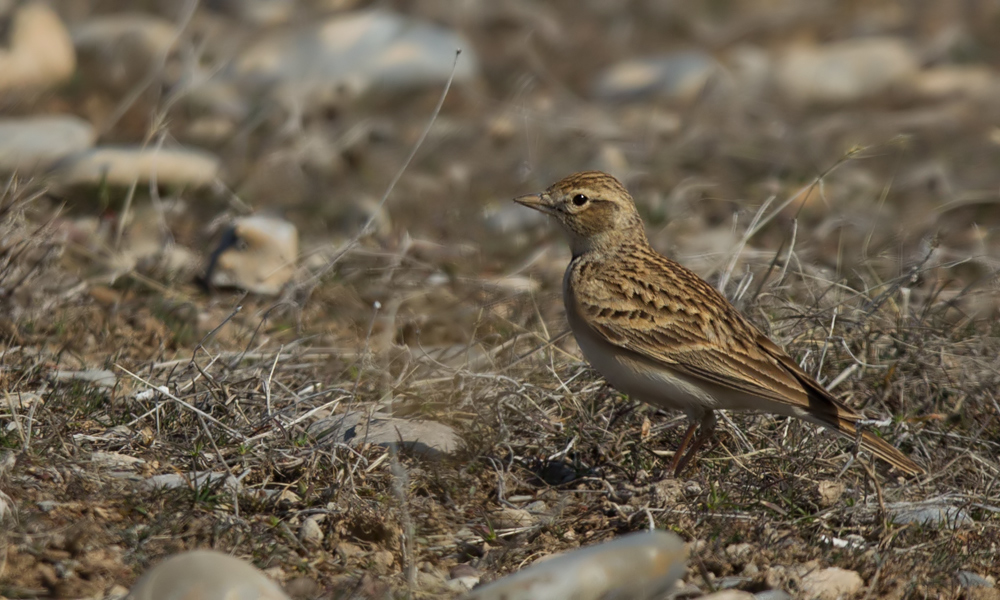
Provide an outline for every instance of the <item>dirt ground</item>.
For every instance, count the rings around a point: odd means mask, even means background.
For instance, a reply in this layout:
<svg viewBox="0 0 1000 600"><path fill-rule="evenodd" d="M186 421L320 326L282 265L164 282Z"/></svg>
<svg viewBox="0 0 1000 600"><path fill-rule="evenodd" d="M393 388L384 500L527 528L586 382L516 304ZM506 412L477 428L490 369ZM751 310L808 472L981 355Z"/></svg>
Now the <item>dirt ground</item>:
<svg viewBox="0 0 1000 600"><path fill-rule="evenodd" d="M856 99L802 100L765 81L751 90L751 75L709 80L691 93L653 94L626 101L598 99L593 84L602 69L629 58L695 49L717 59L729 73L762 53L773 58L856 36L893 36L914 46L920 78L935 69L995 69L1000 59L1000 4L993 2L548 2L299 2L291 28L338 4L348 8L375 6L452 27L472 43L480 66L475 80L452 87L422 144L382 207L374 209L432 117L442 87L307 107L296 130L281 108L260 112L206 149L221 158L223 186L139 191L126 207L126 190L96 186L57 187L43 177L11 177L0 182L0 368L5 398L0 409L0 597L103 598L122 593L148 567L172 552L208 546L248 559L302 598L459 597L452 570L466 563L486 582L524 567L542 556L656 526L692 542L685 598L727 587L753 592L779 588L797 596L804 571L834 565L860 574L865 598L986 598L997 589L966 587L960 572L1000 579L1000 344L998 316L1000 89L888 87ZM881 435L926 467L929 474L907 480L817 427L767 415L727 414L709 448L679 480L665 470L685 428L683 417L633 401L612 389L584 362L564 322L559 283L570 253L556 230L508 201L573 172L593 167L621 176L635 196L654 247L699 271L845 402L878 419ZM250 211L278 214L297 225L302 242L296 277L277 297L201 287L198 280L223 224ZM454 430L458 446L436 457L319 437L308 427L321 418L376 409L402 419L436 421ZM199 115L157 82L137 94L102 140L135 143L164 135L185 144ZM62 112L105 123L127 93L77 76L53 89L0 104L6 117ZM67 24L128 9L176 19L174 2L53 1ZM122 266L121 249L166 233L171 247L191 250L199 267L172 269L161 254ZM205 1L181 38L193 45L208 21L239 19ZM319 133L341 140L330 161L311 161L305 137ZM948 518L904 522L898 515L919 508ZM162 475L186 475L173 489L148 484ZM171 55L156 82L168 80L180 58ZM323 535L303 536L303 523L313 516ZM375 232L357 237L369 215L377 217ZM107 371L114 376L94 383L80 378Z"/></svg>

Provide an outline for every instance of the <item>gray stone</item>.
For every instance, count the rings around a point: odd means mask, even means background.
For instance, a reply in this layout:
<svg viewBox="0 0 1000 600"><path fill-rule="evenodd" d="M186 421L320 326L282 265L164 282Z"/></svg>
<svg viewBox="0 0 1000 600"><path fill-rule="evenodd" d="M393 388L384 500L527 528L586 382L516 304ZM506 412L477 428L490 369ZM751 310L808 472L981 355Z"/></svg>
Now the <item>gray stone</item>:
<svg viewBox="0 0 1000 600"><path fill-rule="evenodd" d="M965 588L978 587L986 587L990 588L994 587L994 583L982 576L970 571L963 571L958 571L957 578L959 585Z"/></svg>
<svg viewBox="0 0 1000 600"><path fill-rule="evenodd" d="M686 549L684 543L674 534L661 531L628 534L612 541L576 550L537 562L519 572L478 588L467 596L465 600L534 600L540 598L551 600L567 599L588 600L606 597L655 598L671 589L686 569Z"/></svg>
<svg viewBox="0 0 1000 600"><path fill-rule="evenodd" d="M965 510L949 504L938 502L930 502L910 503L891 503L886 505L890 521L902 525L911 523L927 527L954 529L966 525L974 523L974 521Z"/></svg>
<svg viewBox="0 0 1000 600"><path fill-rule="evenodd" d="M179 38L174 24L167 20L143 13L120 13L95 17L73 26L71 32L81 70L86 81L100 83L112 89L123 90L136 85L154 69L159 68L159 62L166 56Z"/></svg>
<svg viewBox="0 0 1000 600"><path fill-rule="evenodd" d="M788 593L782 590L776 590L767 590L754 594L755 600L793 600L793 597Z"/></svg>
<svg viewBox="0 0 1000 600"><path fill-rule="evenodd" d="M289 29L276 30L254 39L252 44L236 57L233 70L227 74L246 86L259 89L269 89L290 106L349 99L365 93L406 90L444 84L451 73L457 48L463 50L455 71L455 82L472 80L478 71L477 60L470 44L456 33L440 26L420 21L385 10L370 10L336 15L322 22Z"/></svg>
<svg viewBox="0 0 1000 600"><path fill-rule="evenodd" d="M776 63L776 82L781 91L794 101L805 104L840 103L854 102L878 95L896 86L906 84L918 73L919 61L915 53L904 40L890 37L873 37L846 40L815 47L791 47Z"/></svg>
<svg viewBox="0 0 1000 600"><path fill-rule="evenodd" d="M206 279L211 285L219 287L234 287L265 295L277 295L294 276L298 254L298 230L292 223L278 218L259 215L237 219L224 234L220 244L212 254L206 273Z"/></svg>
<svg viewBox="0 0 1000 600"><path fill-rule="evenodd" d="M288 600L287 596L278 585L266 577L262 572L243 560L216 551L196 550L172 556L144 574L133 587L128 597L134 600L166 600L183 598L189 600Z"/></svg>
<svg viewBox="0 0 1000 600"><path fill-rule="evenodd" d="M0 172L9 173L17 171L22 174L29 174L37 169L44 169L65 156L90 148L96 139L96 134L93 127L89 122L71 115L52 115L28 117L13 119L0 119Z"/></svg>
<svg viewBox="0 0 1000 600"><path fill-rule="evenodd" d="M46 2L28 2L16 10L10 24L7 48L0 47L0 91L35 91L53 86L69 78L76 68L76 55L68 32L57 14Z"/></svg>
<svg viewBox="0 0 1000 600"><path fill-rule="evenodd" d="M214 182L219 170L219 158L207 152L189 149L130 146L105 146L91 149L68 156L54 165L50 175L59 183L70 184L129 186L136 182L143 185L154 179L159 185L172 186L206 186Z"/></svg>
<svg viewBox="0 0 1000 600"><path fill-rule="evenodd" d="M655 96L683 100L690 100L697 96L713 76L722 72L719 63L709 54L699 51L685 51L659 56L628 59L610 67L600 74L594 87L594 95L598 98L608 100L633 100Z"/></svg>
<svg viewBox="0 0 1000 600"><path fill-rule="evenodd" d="M812 600L835 600L852 597L863 587L863 580L857 572L834 567L813 571L803 576L801 580L802 597Z"/></svg>
<svg viewBox="0 0 1000 600"><path fill-rule="evenodd" d="M327 417L314 423L309 428L310 433L322 439L330 439L356 446L367 443L396 448L401 447L406 450L428 458L438 458L451 453L458 447L459 439L453 428L442 423L425 420L421 421L395 418L377 414L368 419L366 413L358 411Z"/></svg>

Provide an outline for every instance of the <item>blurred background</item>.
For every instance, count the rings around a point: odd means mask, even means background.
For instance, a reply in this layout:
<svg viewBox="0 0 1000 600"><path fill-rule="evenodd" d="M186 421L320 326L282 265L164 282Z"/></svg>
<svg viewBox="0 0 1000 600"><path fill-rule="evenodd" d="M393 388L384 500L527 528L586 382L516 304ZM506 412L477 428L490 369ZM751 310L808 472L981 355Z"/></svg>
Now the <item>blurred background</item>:
<svg viewBox="0 0 1000 600"><path fill-rule="evenodd" d="M133 577L133 570L184 546L211 545L289 568L277 580L303 573L325 590L361 568L398 583L412 558L401 545L397 487L383 445L320 444L323 418L379 409L397 420L382 429L382 442L419 438L435 452L463 456L460 468L410 472L423 572L445 581L451 566L471 563L487 579L515 570L540 555L646 526L623 512L642 485L665 478L656 449L674 447L680 420L647 407L622 410L623 400L586 369L565 327L559 287L570 250L543 216L508 201L577 171L600 168L622 179L634 195L654 246L710 280L850 403L896 419L886 434L933 471L934 491L974 532L938 543L934 530L882 528L866 476L840 447L806 428L741 416L724 424L721 444L754 459L706 458L688 486L650 495L658 524L693 540L702 565L684 578L698 593L714 588L709 577L745 574L744 590L786 589L791 570L776 574L726 544L782 540L785 565L815 559L826 535L854 535L870 548L911 544L910 562L834 552L832 562L857 571L874 592L907 594L920 572L927 597L955 594L959 568L996 576L994 503L997 443L996 278L1000 248L1000 0L683 0L0 0L0 314L5 382L21 404L0 416L35 423L2 430L3 447L19 449L17 501L30 518L9 529L22 551L8 560L25 575L18 586L77 598ZM240 495L137 492L103 470L149 479L184 471L239 476ZM59 531L77 522L97 522L87 535L119 548L102 564L65 535L44 542L74 556L76 578L45 575L58 560L33 551L37 531ZM279 529L318 513L337 516L311 527L326 563ZM504 493L545 516L500 520ZM79 452L116 452L109 464L76 469ZM165 389L218 420L207 424L160 394ZM929 491L893 488L890 500L922 501ZM816 491L814 476L838 490L831 502ZM416 415L437 429L406 429ZM499 542L493 528L517 531ZM37 509L55 498L63 509Z"/></svg>
<svg viewBox="0 0 1000 600"><path fill-rule="evenodd" d="M791 238L793 220L810 245L799 248L803 262L845 273L864 257L888 274L926 256L928 239L938 239L936 260L969 259L973 278L993 270L997 190L995 170L1000 142L996 29L1000 24L1000 4L984 0L956 2L709 1L481 2L475 1L359 2L348 0L69 1L39 2L0 2L6 46L0 57L0 170L50 185L57 202L68 202L74 233L120 272L156 259L185 280L206 266L220 230L252 212L287 221L298 230L302 248L284 251L307 258L326 245L350 238L370 219L381 244L398 244L401 234L455 248L471 245L487 269L545 238L546 224L506 200L578 170L602 169L622 178L633 192L659 249L678 256L707 276L718 269L760 206L782 207L748 249L772 251ZM454 65L454 84L414 160L386 202L379 201L426 125ZM216 281L254 288L247 274L219 273ZM283 282L280 277L256 290L276 294Z"/></svg>

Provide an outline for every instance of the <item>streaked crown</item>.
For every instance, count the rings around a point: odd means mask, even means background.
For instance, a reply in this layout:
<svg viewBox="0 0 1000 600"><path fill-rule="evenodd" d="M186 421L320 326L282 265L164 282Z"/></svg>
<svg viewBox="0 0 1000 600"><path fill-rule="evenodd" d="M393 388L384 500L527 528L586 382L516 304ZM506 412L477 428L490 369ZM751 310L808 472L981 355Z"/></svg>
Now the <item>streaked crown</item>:
<svg viewBox="0 0 1000 600"><path fill-rule="evenodd" d="M597 171L586 171L569 176L557 182L540 194L522 196L515 201L550 215L557 219L569 235L574 255L598 248L604 248L624 242L645 240L644 229L632 198L620 181L610 175Z"/></svg>

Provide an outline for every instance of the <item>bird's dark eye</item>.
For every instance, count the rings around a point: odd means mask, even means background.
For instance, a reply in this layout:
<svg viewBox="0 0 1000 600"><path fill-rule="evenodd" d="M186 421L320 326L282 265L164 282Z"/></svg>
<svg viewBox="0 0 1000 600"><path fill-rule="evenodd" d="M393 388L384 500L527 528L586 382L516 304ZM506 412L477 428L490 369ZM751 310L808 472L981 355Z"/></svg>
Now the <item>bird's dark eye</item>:
<svg viewBox="0 0 1000 600"><path fill-rule="evenodd" d="M573 197L572 201L574 205L578 206L582 206L587 203L589 199L586 195L582 194L578 194Z"/></svg>

